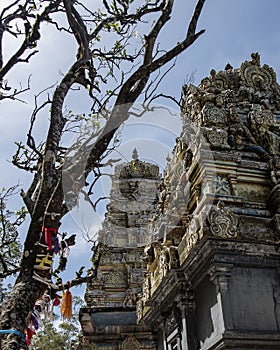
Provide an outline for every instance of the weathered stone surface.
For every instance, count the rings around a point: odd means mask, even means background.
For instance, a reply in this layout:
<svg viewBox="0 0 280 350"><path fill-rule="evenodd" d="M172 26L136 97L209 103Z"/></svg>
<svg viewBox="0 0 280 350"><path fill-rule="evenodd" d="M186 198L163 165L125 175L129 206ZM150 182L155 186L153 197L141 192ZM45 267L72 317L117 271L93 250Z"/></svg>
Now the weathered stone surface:
<svg viewBox="0 0 280 350"><path fill-rule="evenodd" d="M211 71L210 76L204 79L198 87L192 85L184 87L183 129L167 165L161 187L160 206L161 214L166 224L161 235L155 225L153 237L160 240L146 247L147 274L144 281L143 298L138 303L138 321L158 331L158 349L170 348L187 350L226 349L280 349L279 324L280 317L279 300L279 226L279 173L280 131L279 127L280 91L274 70L266 65L261 66L259 54L252 54L252 59L243 63L239 69L230 68L221 72ZM175 221L182 233L180 240L168 239L167 229L170 222ZM167 264L168 250L173 244L179 261L171 267ZM175 319L173 313L179 300L181 305L179 318ZM178 208L183 203L183 214ZM180 218L173 215L180 212ZM170 168L176 169L173 175ZM194 295L191 300L187 295Z"/></svg>
<svg viewBox="0 0 280 350"><path fill-rule="evenodd" d="M118 165L113 176L111 193L105 220L99 234L98 240L105 246L102 250L96 277L88 283L85 298L88 307L80 310L80 319L84 335L87 335L89 343L82 346L86 349L91 346L95 349L147 349L154 350L155 348L152 334L147 327L137 326L136 303L142 292L143 276L146 266L144 259L144 247L150 239L151 233L149 229L150 221L156 212L156 207L159 179L159 168L153 164L139 161L136 149L133 153L133 161Z"/></svg>
<svg viewBox="0 0 280 350"><path fill-rule="evenodd" d="M178 137L171 156L167 156L167 165L161 180L155 168L138 162L136 153L133 162L118 168L118 176L113 182L111 201L100 237L111 246L102 256L97 278L88 285L87 293L89 312L115 312L134 310L137 317L138 326L154 337L149 346L141 332L120 341L120 334L126 328L103 328L100 335L109 332L111 339L118 339L119 346L132 346L136 349L220 350L225 349L280 349L280 281L279 277L280 205L279 195L280 167L280 89L273 69L260 63L260 56L255 53L237 69L227 66L225 71L217 72L212 70L199 86L190 85L183 88L184 96L182 110L182 132ZM140 214L135 215L137 202L141 197L149 206L149 213L140 207ZM132 247L148 241L139 238L141 234L150 239L145 249ZM98 313L91 320L92 325L97 322ZM96 342L96 338L91 331L91 342ZM139 249L143 252L142 259L137 256ZM153 180L159 188L151 189ZM122 322L119 315L120 327L127 327Z"/></svg>

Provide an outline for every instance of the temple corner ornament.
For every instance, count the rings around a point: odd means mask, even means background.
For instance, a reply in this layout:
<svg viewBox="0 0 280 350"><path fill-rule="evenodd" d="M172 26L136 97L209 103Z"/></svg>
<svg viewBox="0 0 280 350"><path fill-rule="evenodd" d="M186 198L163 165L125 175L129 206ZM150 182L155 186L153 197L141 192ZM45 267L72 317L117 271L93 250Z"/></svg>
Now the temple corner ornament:
<svg viewBox="0 0 280 350"><path fill-rule="evenodd" d="M238 220L236 216L231 209L226 208L224 203L221 201L219 201L216 207L212 208L209 214L208 219L210 226L210 233L214 236L224 238L233 238L237 237L238 231Z"/></svg>

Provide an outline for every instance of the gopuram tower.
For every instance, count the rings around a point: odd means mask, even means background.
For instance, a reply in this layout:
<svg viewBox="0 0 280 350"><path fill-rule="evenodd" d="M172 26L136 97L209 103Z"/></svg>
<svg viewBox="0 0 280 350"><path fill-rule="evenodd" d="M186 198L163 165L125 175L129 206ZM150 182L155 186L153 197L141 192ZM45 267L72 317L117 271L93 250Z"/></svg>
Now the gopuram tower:
<svg viewBox="0 0 280 350"><path fill-rule="evenodd" d="M162 224L156 226L153 235L155 241L146 248L147 271L143 288L143 298L137 303L138 323L151 328L157 337L157 350L166 350L275 349L280 349L280 257L279 253L280 223L280 90L274 70L267 65L261 66L259 54L252 54L252 60L243 62L240 68L235 69L228 65L224 71L217 72L212 70L209 77L203 79L199 86L189 85L184 88L184 104L182 108L183 132L177 140L173 155L166 169L160 198Z"/></svg>
<svg viewBox="0 0 280 350"><path fill-rule="evenodd" d="M150 234L148 227L151 219L155 214L158 197L158 187L160 179L159 169L157 165L139 160L136 148L130 162L120 164L115 167L115 171L112 177L112 184L109 202L102 227L98 234L98 240L102 246L102 253L95 251L93 258L93 264L100 253L97 275L87 286L85 297L87 307L80 309L80 319L84 336L84 343L81 349L124 349L128 350L147 349L152 350L156 349L152 333L144 326L137 326L136 303L142 293L143 274L146 269L146 265L143 259L145 245L149 242Z"/></svg>
<svg viewBox="0 0 280 350"><path fill-rule="evenodd" d="M112 226L117 235L113 238L101 232L101 236L107 239L108 253L103 253L97 276L88 286L86 297L88 308L82 309L81 318L88 340L83 349L98 349L215 350L234 349L273 350L280 349L280 256L279 251L280 231L280 90L274 70L267 65L261 65L260 56L256 53L239 68L232 68L228 63L224 71L212 71L198 86L190 85L183 87L184 97L182 108L182 132L178 137L172 154L169 159L158 188L158 201L150 218L147 234L150 238L141 261L143 281L141 285L125 283L126 277L122 279L123 291L117 281L112 279L113 273L132 270L128 255L119 254L117 259L114 254L119 250L137 252L137 248L128 247L134 240L132 231L139 232L138 224L128 225L128 216L123 214L122 227L126 225L133 229L124 233L120 227ZM125 288L130 287L133 294L142 290L141 295L133 298L132 305L136 300L137 327L135 331L114 333L113 329L123 329L121 316L112 317L111 328L106 329L103 324L106 301L111 307L110 312L127 311ZM119 218L112 204L108 211L103 228L114 218ZM103 338L104 332L108 334L103 339L111 339L111 347L99 347L98 334ZM129 204L135 193L134 187L123 186ZM137 336L142 326L143 338ZM133 177L127 177L129 183L133 185ZM109 242L114 242L114 248L109 248ZM119 347L112 345L115 338ZM104 274L104 279L98 280Z"/></svg>

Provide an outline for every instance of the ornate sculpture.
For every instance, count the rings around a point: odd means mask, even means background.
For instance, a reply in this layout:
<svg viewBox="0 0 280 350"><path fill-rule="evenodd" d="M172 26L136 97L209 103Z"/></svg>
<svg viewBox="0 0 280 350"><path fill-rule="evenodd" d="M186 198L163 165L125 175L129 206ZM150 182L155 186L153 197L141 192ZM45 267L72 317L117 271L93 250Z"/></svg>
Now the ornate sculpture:
<svg viewBox="0 0 280 350"><path fill-rule="evenodd" d="M136 338L133 336L127 336L127 337L123 342L121 346L121 349L124 350L140 350L140 345Z"/></svg>
<svg viewBox="0 0 280 350"><path fill-rule="evenodd" d="M237 227L238 221L236 216L230 209L226 209L223 202L219 201L216 208L212 208L208 218L210 225L210 231L214 236L228 238L232 238L237 236Z"/></svg>

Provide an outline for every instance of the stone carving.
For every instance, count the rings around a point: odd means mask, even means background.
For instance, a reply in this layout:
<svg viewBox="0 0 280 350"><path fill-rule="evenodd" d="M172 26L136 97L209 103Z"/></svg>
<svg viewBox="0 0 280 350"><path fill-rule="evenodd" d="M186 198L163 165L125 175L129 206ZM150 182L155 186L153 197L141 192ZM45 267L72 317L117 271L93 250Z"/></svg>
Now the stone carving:
<svg viewBox="0 0 280 350"><path fill-rule="evenodd" d="M123 342L121 346L121 349L124 350L140 350L140 345L136 338L133 336L128 336Z"/></svg>
<svg viewBox="0 0 280 350"><path fill-rule="evenodd" d="M275 156L269 159L269 164L270 174L272 182L276 185L276 188L279 184L280 180L280 161L279 156Z"/></svg>
<svg viewBox="0 0 280 350"><path fill-rule="evenodd" d="M137 320L141 320L142 316L143 318L144 304L144 297L140 295L139 293L137 297L138 301L137 299L136 310Z"/></svg>
<svg viewBox="0 0 280 350"><path fill-rule="evenodd" d="M261 124L269 125L269 126L274 124L274 118L273 114L270 110L264 109L263 108L260 104L252 104L251 106L251 110L248 115L249 119L250 120L252 124L263 125Z"/></svg>
<svg viewBox="0 0 280 350"><path fill-rule="evenodd" d="M110 263L112 258L111 257L111 253L108 249L107 246L104 250L103 254L101 256L101 262L104 263Z"/></svg>
<svg viewBox="0 0 280 350"><path fill-rule="evenodd" d="M135 293L134 293L132 288L130 288L126 290L125 294L125 298L123 302L123 306L126 307L132 307L136 305L137 298Z"/></svg>
<svg viewBox="0 0 280 350"><path fill-rule="evenodd" d="M150 274L149 272L145 272L144 274L143 291L143 300L144 302L148 300L150 298L151 286L151 281Z"/></svg>
<svg viewBox="0 0 280 350"><path fill-rule="evenodd" d="M98 233L98 240L110 247L122 247L144 246L149 239L149 233L148 228L151 218L155 215L157 210L158 186L160 181L159 168L154 164L142 161L138 159L138 154L134 149L131 161L117 165L113 176L111 177L112 181L112 186L110 194L110 199L102 226ZM114 256L111 257L112 249L110 248L102 256L102 263L114 262Z"/></svg>
<svg viewBox="0 0 280 350"><path fill-rule="evenodd" d="M194 248L197 243L199 239L199 235L201 227L201 225L199 221L199 218L195 216L191 218L186 229L186 232L181 241L178 250L180 247L180 256L183 251L186 256L187 256L192 249Z"/></svg>
<svg viewBox="0 0 280 350"><path fill-rule="evenodd" d="M168 274L171 269L175 269L179 267L179 259L177 247L173 245L172 232L170 232L170 237L164 237L164 244L158 241L152 243L145 248L145 254L144 258L147 265L147 271L144 275L143 290L143 303L150 298L155 288L163 279ZM174 235L178 234L175 229Z"/></svg>
<svg viewBox="0 0 280 350"><path fill-rule="evenodd" d="M224 109L220 108L217 107L212 104L208 103L206 103L202 110L203 125L208 126L214 126L212 125L219 126L224 126L227 122L226 114Z"/></svg>
<svg viewBox="0 0 280 350"><path fill-rule="evenodd" d="M230 186L228 179L225 175L217 174L216 175L213 182L213 187L214 193L218 194L231 195Z"/></svg>
<svg viewBox="0 0 280 350"><path fill-rule="evenodd" d="M126 283L127 278L123 272L116 269L115 269L109 273L105 278L104 276L105 282L106 284L119 285L127 284Z"/></svg>
<svg viewBox="0 0 280 350"><path fill-rule="evenodd" d="M251 132L245 121L238 115L236 107L234 105L230 105L229 110L229 126L230 124L228 131L229 136L228 137L228 142L231 147L237 149L241 149L244 145L244 143L251 143L255 145L256 141Z"/></svg>
<svg viewBox="0 0 280 350"><path fill-rule="evenodd" d="M229 84L229 79L227 74L225 71L221 71L217 73L213 68L210 73L212 81L213 86L216 88L216 92L218 92L223 91L228 89L230 82Z"/></svg>
<svg viewBox="0 0 280 350"><path fill-rule="evenodd" d="M267 65L261 67L260 62L260 57L258 53L254 53L251 55L252 59L251 61L246 61L242 64L240 69L240 73L242 84L240 88L239 95L243 95L251 102L258 103L262 103L268 107L269 106L273 96L273 90L277 89L276 75L273 69Z"/></svg>
<svg viewBox="0 0 280 350"><path fill-rule="evenodd" d="M158 264L159 272L162 277L162 278L166 276L168 272L169 271L173 268L178 268L179 261L178 258L177 247L173 246L169 246L163 245L161 247L160 256L158 262Z"/></svg>
<svg viewBox="0 0 280 350"><path fill-rule="evenodd" d="M216 208L212 208L208 218L210 225L210 231L214 236L226 238L232 238L237 236L237 229L238 221L236 216L230 209L226 209L224 203L221 201L219 201Z"/></svg>
<svg viewBox="0 0 280 350"><path fill-rule="evenodd" d="M212 129L204 128L206 137L212 146L228 146L228 142L227 144L228 139L228 135L226 130L215 127L210 128Z"/></svg>
<svg viewBox="0 0 280 350"><path fill-rule="evenodd" d="M268 129L274 125L274 118L273 113L269 110L263 110L262 106L257 104L252 104L251 110L248 114L248 122L251 128L252 132L255 136L256 141L268 154L273 155L279 155L280 147L279 148L280 142L280 137L275 133Z"/></svg>
<svg viewBox="0 0 280 350"><path fill-rule="evenodd" d="M214 102L215 98L215 88L213 82L213 80L209 77L204 77L206 78L202 79L200 86L199 86L202 93L201 96L203 104L207 103L208 102Z"/></svg>
<svg viewBox="0 0 280 350"><path fill-rule="evenodd" d="M169 260L170 260L168 248L163 246L160 255L158 264L159 274L160 274L162 278L166 276L169 270Z"/></svg>
<svg viewBox="0 0 280 350"><path fill-rule="evenodd" d="M174 153L179 160L183 160L184 159L187 148L187 146L185 142L179 137L180 138L176 138L176 143L174 149Z"/></svg>
<svg viewBox="0 0 280 350"><path fill-rule="evenodd" d="M121 179L138 178L151 179L155 179L159 178L159 170L158 166L150 163L148 163L141 161L137 158L131 162L130 166L125 165L127 166L121 165L116 167L116 175L120 174L119 175L120 180Z"/></svg>
<svg viewBox="0 0 280 350"><path fill-rule="evenodd" d="M276 75L273 69L266 65L260 66L260 55L253 52L251 61L246 61L242 64L240 69L234 69L231 67L226 70L221 72L211 71L210 76L203 79L198 87L190 86L184 89L186 94L185 103L185 114L183 117L183 126L190 122L195 127L211 127L212 130L205 129L206 136L211 146L215 147L228 144L234 149L257 154L263 161L269 161L268 155L279 153L279 142L278 140L280 135L279 126L276 121L274 113L280 110L280 88L276 81ZM226 141L226 131L229 135Z"/></svg>
<svg viewBox="0 0 280 350"><path fill-rule="evenodd" d="M168 248L169 252L169 270L178 268L179 266L179 260L177 246L171 246ZM178 241L178 245L179 243L181 241Z"/></svg>
<svg viewBox="0 0 280 350"><path fill-rule="evenodd" d="M187 229L188 234L187 235L186 245L187 251L189 251L194 247L197 242L199 237L198 232L199 228L198 227L196 218L192 218Z"/></svg>

